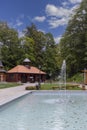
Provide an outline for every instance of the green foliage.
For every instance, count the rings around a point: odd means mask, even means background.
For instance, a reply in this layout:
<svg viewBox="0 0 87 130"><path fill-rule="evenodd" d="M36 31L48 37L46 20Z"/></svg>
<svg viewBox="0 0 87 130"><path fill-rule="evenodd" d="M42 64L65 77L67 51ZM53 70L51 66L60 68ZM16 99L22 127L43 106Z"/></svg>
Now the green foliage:
<svg viewBox="0 0 87 130"><path fill-rule="evenodd" d="M63 35L62 39L60 43L61 51L61 56L64 58L62 59L66 59L67 67L68 76L70 77L71 76L85 68L86 68L87 62L87 5L86 7L87 3L87 0L83 0L79 8L77 10L76 8L75 14L69 22L64 35Z"/></svg>
<svg viewBox="0 0 87 130"><path fill-rule="evenodd" d="M78 73L76 74L67 80L69 82L70 82L83 83L84 79L83 73Z"/></svg>
<svg viewBox="0 0 87 130"><path fill-rule="evenodd" d="M8 23L1 22L0 25L0 42L3 44L0 46L1 52L1 57L0 57L5 66L6 70L10 69L15 66L19 64L22 64L22 62L25 58L29 58L31 61L32 65L36 66L37 67L41 66L41 70L45 71L48 75L48 78L50 73L53 78L55 78L57 75L58 77L59 68L59 64L61 59L58 52L58 46L55 44L53 36L51 33L48 33L46 34L38 30L34 24L33 24L30 26L26 27L25 36L24 36L21 38L18 37L18 32L15 30L11 28L6 24Z"/></svg>
<svg viewBox="0 0 87 130"><path fill-rule="evenodd" d="M1 49L1 60L2 60L4 64L7 69L14 67L16 64L17 66L18 59L19 61L21 57L20 52L21 50L19 48L19 40L17 31L13 29L8 27L8 25L4 23L0 23L1 28L0 29L0 42L2 42Z"/></svg>
<svg viewBox="0 0 87 130"><path fill-rule="evenodd" d="M22 37L20 40L21 42L21 46L23 50L23 57L26 58L26 57L30 59L32 61L30 62L35 62L34 52L34 48L35 44L33 38L31 38L24 36L26 37Z"/></svg>
<svg viewBox="0 0 87 130"><path fill-rule="evenodd" d="M43 32L37 30L36 26L33 24L32 23L31 27L27 27L26 30L25 34L28 38L32 38L34 41L33 56L34 57L33 64L38 67L40 65L42 70L46 72L49 76L50 72L53 76L54 78L56 75L56 71L58 76L59 66L58 68L58 64L57 60L58 62L57 56L58 58L57 52L56 45L54 41L54 39L51 33L44 34Z"/></svg>

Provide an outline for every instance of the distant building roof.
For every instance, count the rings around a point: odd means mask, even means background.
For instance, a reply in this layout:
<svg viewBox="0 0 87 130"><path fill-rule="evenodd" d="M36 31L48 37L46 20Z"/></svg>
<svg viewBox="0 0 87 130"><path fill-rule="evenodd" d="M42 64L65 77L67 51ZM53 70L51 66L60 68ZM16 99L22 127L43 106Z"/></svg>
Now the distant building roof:
<svg viewBox="0 0 87 130"><path fill-rule="evenodd" d="M24 73L37 74L46 74L46 73L42 71L37 68L32 66L28 69L28 68L22 65L17 65L17 66L8 71L7 73Z"/></svg>
<svg viewBox="0 0 87 130"><path fill-rule="evenodd" d="M28 62L26 63L32 62L27 58L25 58L23 62Z"/></svg>

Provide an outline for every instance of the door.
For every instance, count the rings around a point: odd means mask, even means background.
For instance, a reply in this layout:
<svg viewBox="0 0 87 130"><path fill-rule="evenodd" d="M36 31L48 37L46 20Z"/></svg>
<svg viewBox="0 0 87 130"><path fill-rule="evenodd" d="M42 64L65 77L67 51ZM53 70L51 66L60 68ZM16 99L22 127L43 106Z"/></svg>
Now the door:
<svg viewBox="0 0 87 130"><path fill-rule="evenodd" d="M27 82L27 78L26 74L21 74L21 81L22 83L26 83Z"/></svg>

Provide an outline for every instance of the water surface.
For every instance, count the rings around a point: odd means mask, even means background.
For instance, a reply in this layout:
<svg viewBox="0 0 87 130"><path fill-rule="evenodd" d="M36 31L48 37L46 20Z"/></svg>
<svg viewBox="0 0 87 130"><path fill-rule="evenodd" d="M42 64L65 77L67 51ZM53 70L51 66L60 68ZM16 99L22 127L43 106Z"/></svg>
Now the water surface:
<svg viewBox="0 0 87 130"><path fill-rule="evenodd" d="M68 92L62 91L58 92L54 91L56 92L35 92L17 100L9 104L4 107L0 108L0 130L87 130L87 92L83 91L77 91L71 92L73 91L66 91Z"/></svg>

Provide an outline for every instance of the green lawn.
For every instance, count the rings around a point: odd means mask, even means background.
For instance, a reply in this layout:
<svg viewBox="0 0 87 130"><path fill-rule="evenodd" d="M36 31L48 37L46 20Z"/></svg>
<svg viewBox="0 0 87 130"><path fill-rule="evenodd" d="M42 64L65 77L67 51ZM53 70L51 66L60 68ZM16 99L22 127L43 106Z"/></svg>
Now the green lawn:
<svg viewBox="0 0 87 130"><path fill-rule="evenodd" d="M21 84L17 83L0 83L0 89L12 87L19 86Z"/></svg>
<svg viewBox="0 0 87 130"><path fill-rule="evenodd" d="M49 90L53 89L54 85L56 87L58 87L58 84L54 83L46 83L41 85L41 90Z"/></svg>
<svg viewBox="0 0 87 130"><path fill-rule="evenodd" d="M59 89L57 90L61 89L65 89L65 87L61 87L60 89L60 86L58 84L54 83L46 83L41 85L41 90L54 90L52 89L56 90ZM83 90L77 86L79 85L73 85L67 84L66 87L67 90Z"/></svg>
<svg viewBox="0 0 87 130"><path fill-rule="evenodd" d="M62 87L61 89L57 83L44 83L46 84L41 84L41 86L40 90L54 90L65 89ZM13 87L21 85L22 84L16 83L0 83L0 89L5 88ZM66 87L67 90L83 90L77 86L79 85L73 85L67 84ZM29 86L29 88L30 88L30 87ZM36 87L35 88L36 90ZM32 90L32 89L31 88L31 90Z"/></svg>

